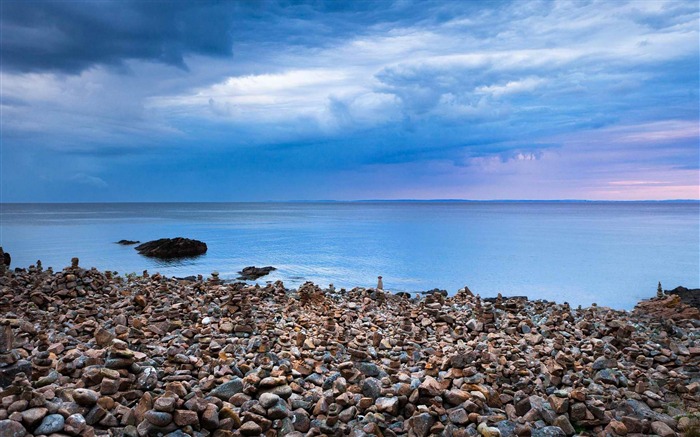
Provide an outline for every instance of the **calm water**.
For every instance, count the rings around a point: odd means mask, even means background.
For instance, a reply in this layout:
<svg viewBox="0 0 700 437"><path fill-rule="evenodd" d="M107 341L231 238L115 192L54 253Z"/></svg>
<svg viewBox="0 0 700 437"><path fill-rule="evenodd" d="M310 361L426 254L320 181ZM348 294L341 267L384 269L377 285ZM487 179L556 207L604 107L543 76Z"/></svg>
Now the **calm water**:
<svg viewBox="0 0 700 437"><path fill-rule="evenodd" d="M441 288L453 293L465 284L481 296L520 295L587 305L594 303L630 310L639 299L654 296L658 280L667 288L700 286L700 204L656 203L447 203L284 203L242 204L1 204L1 245L12 254L14 267L26 267L40 259L44 265L60 269L70 264L70 257L79 256L83 266L129 273L145 270L175 276L206 274L216 270L225 278L234 278L238 270L247 265L272 265L280 269L260 281L281 279L289 286L296 286L306 280L346 287L376 285L376 276L383 275L386 289L412 291ZM162 262L142 257L132 247L113 244L120 239L147 240L179 236L204 240L210 248L205 256L181 261Z"/></svg>

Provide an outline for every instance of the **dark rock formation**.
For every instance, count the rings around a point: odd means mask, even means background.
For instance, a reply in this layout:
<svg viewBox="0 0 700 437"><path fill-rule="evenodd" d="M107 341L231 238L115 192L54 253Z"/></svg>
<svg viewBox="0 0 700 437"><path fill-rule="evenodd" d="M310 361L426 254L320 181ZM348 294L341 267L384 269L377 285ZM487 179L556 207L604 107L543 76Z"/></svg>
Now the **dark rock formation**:
<svg viewBox="0 0 700 437"><path fill-rule="evenodd" d="M119 241L118 240L117 244L122 245L131 245L140 243L140 241L136 241L123 239Z"/></svg>
<svg viewBox="0 0 700 437"><path fill-rule="evenodd" d="M5 267L9 267L11 263L11 257L9 253L3 251L2 247L0 247L0 263Z"/></svg>
<svg viewBox="0 0 700 437"><path fill-rule="evenodd" d="M700 289L690 289L680 286L672 290L666 290L665 293L671 295L675 295L679 296L682 302L686 304L694 307L700 309Z"/></svg>
<svg viewBox="0 0 700 437"><path fill-rule="evenodd" d="M241 275L237 278L240 280L255 280L261 277L268 275L272 271L277 269L271 266L261 267L250 266L246 267L239 272L237 272Z"/></svg>
<svg viewBox="0 0 700 437"><path fill-rule="evenodd" d="M166 238L148 242L141 244L135 248L140 254L145 256L166 259L189 257L197 256L206 253L207 249L206 243L196 240L178 237L170 239Z"/></svg>

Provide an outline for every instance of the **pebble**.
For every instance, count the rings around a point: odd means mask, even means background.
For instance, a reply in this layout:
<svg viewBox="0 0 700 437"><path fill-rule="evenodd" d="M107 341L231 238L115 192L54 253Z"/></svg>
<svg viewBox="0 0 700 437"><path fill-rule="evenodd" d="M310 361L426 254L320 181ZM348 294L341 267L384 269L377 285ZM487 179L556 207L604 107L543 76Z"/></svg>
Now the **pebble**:
<svg viewBox="0 0 700 437"><path fill-rule="evenodd" d="M126 437L205 435L348 435L559 436L577 433L625 435L647 433L671 437L695 426L700 385L695 379L700 361L700 322L684 304L666 296L643 302L632 313L597 307L574 309L565 304L514 298L482 299L464 288L452 297L435 291L418 300L370 289L337 290L307 283L295 291L278 282L261 286L198 278L179 280L145 272L128 278L75 265L60 271L18 270L0 276L0 378L4 393L0 401L0 436L52 434L75 436L122 435Z"/></svg>
<svg viewBox="0 0 700 437"><path fill-rule="evenodd" d="M46 434L46 435L62 431L65 423L63 416L59 414L52 414L45 417L44 418L39 426L34 430L34 434Z"/></svg>

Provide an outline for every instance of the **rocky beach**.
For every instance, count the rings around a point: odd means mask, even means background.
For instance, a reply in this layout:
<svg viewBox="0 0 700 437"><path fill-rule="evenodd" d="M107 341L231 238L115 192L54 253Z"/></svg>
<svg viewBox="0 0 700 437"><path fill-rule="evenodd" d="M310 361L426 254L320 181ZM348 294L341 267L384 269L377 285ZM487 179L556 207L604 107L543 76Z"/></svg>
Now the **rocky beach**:
<svg viewBox="0 0 700 437"><path fill-rule="evenodd" d="M700 433L700 311L674 295L664 294L642 302L631 313L602 307L573 308L566 304L515 298L482 299L465 287L449 298L438 292L414 298L370 288L336 289L307 283L297 289L288 289L279 281L262 286L239 282L225 283L214 274L187 280L147 273L123 276L82 267L76 258L71 266L57 272L40 266L0 271L0 436L198 436L307 435L444 436L693 435Z"/></svg>

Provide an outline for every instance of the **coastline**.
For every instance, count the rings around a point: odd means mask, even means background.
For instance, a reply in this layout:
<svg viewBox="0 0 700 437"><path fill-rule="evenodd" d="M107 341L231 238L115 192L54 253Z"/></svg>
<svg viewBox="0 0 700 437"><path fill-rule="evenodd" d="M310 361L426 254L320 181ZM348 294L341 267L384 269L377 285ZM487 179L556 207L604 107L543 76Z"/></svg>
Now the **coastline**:
<svg viewBox="0 0 700 437"><path fill-rule="evenodd" d="M214 276L188 281L147 274L124 277L73 266L54 273L35 266L0 276L0 375L1 379L0 435L46 434L147 436L310 435L506 435L641 434L673 435L698 429L700 385L700 318L697 311L671 296L644 301L632 312L594 306L576 309L565 304L516 298L481 299L464 289L449 298L436 293L414 299L373 289L330 290L308 283L292 291L279 281L265 286L221 282Z"/></svg>

